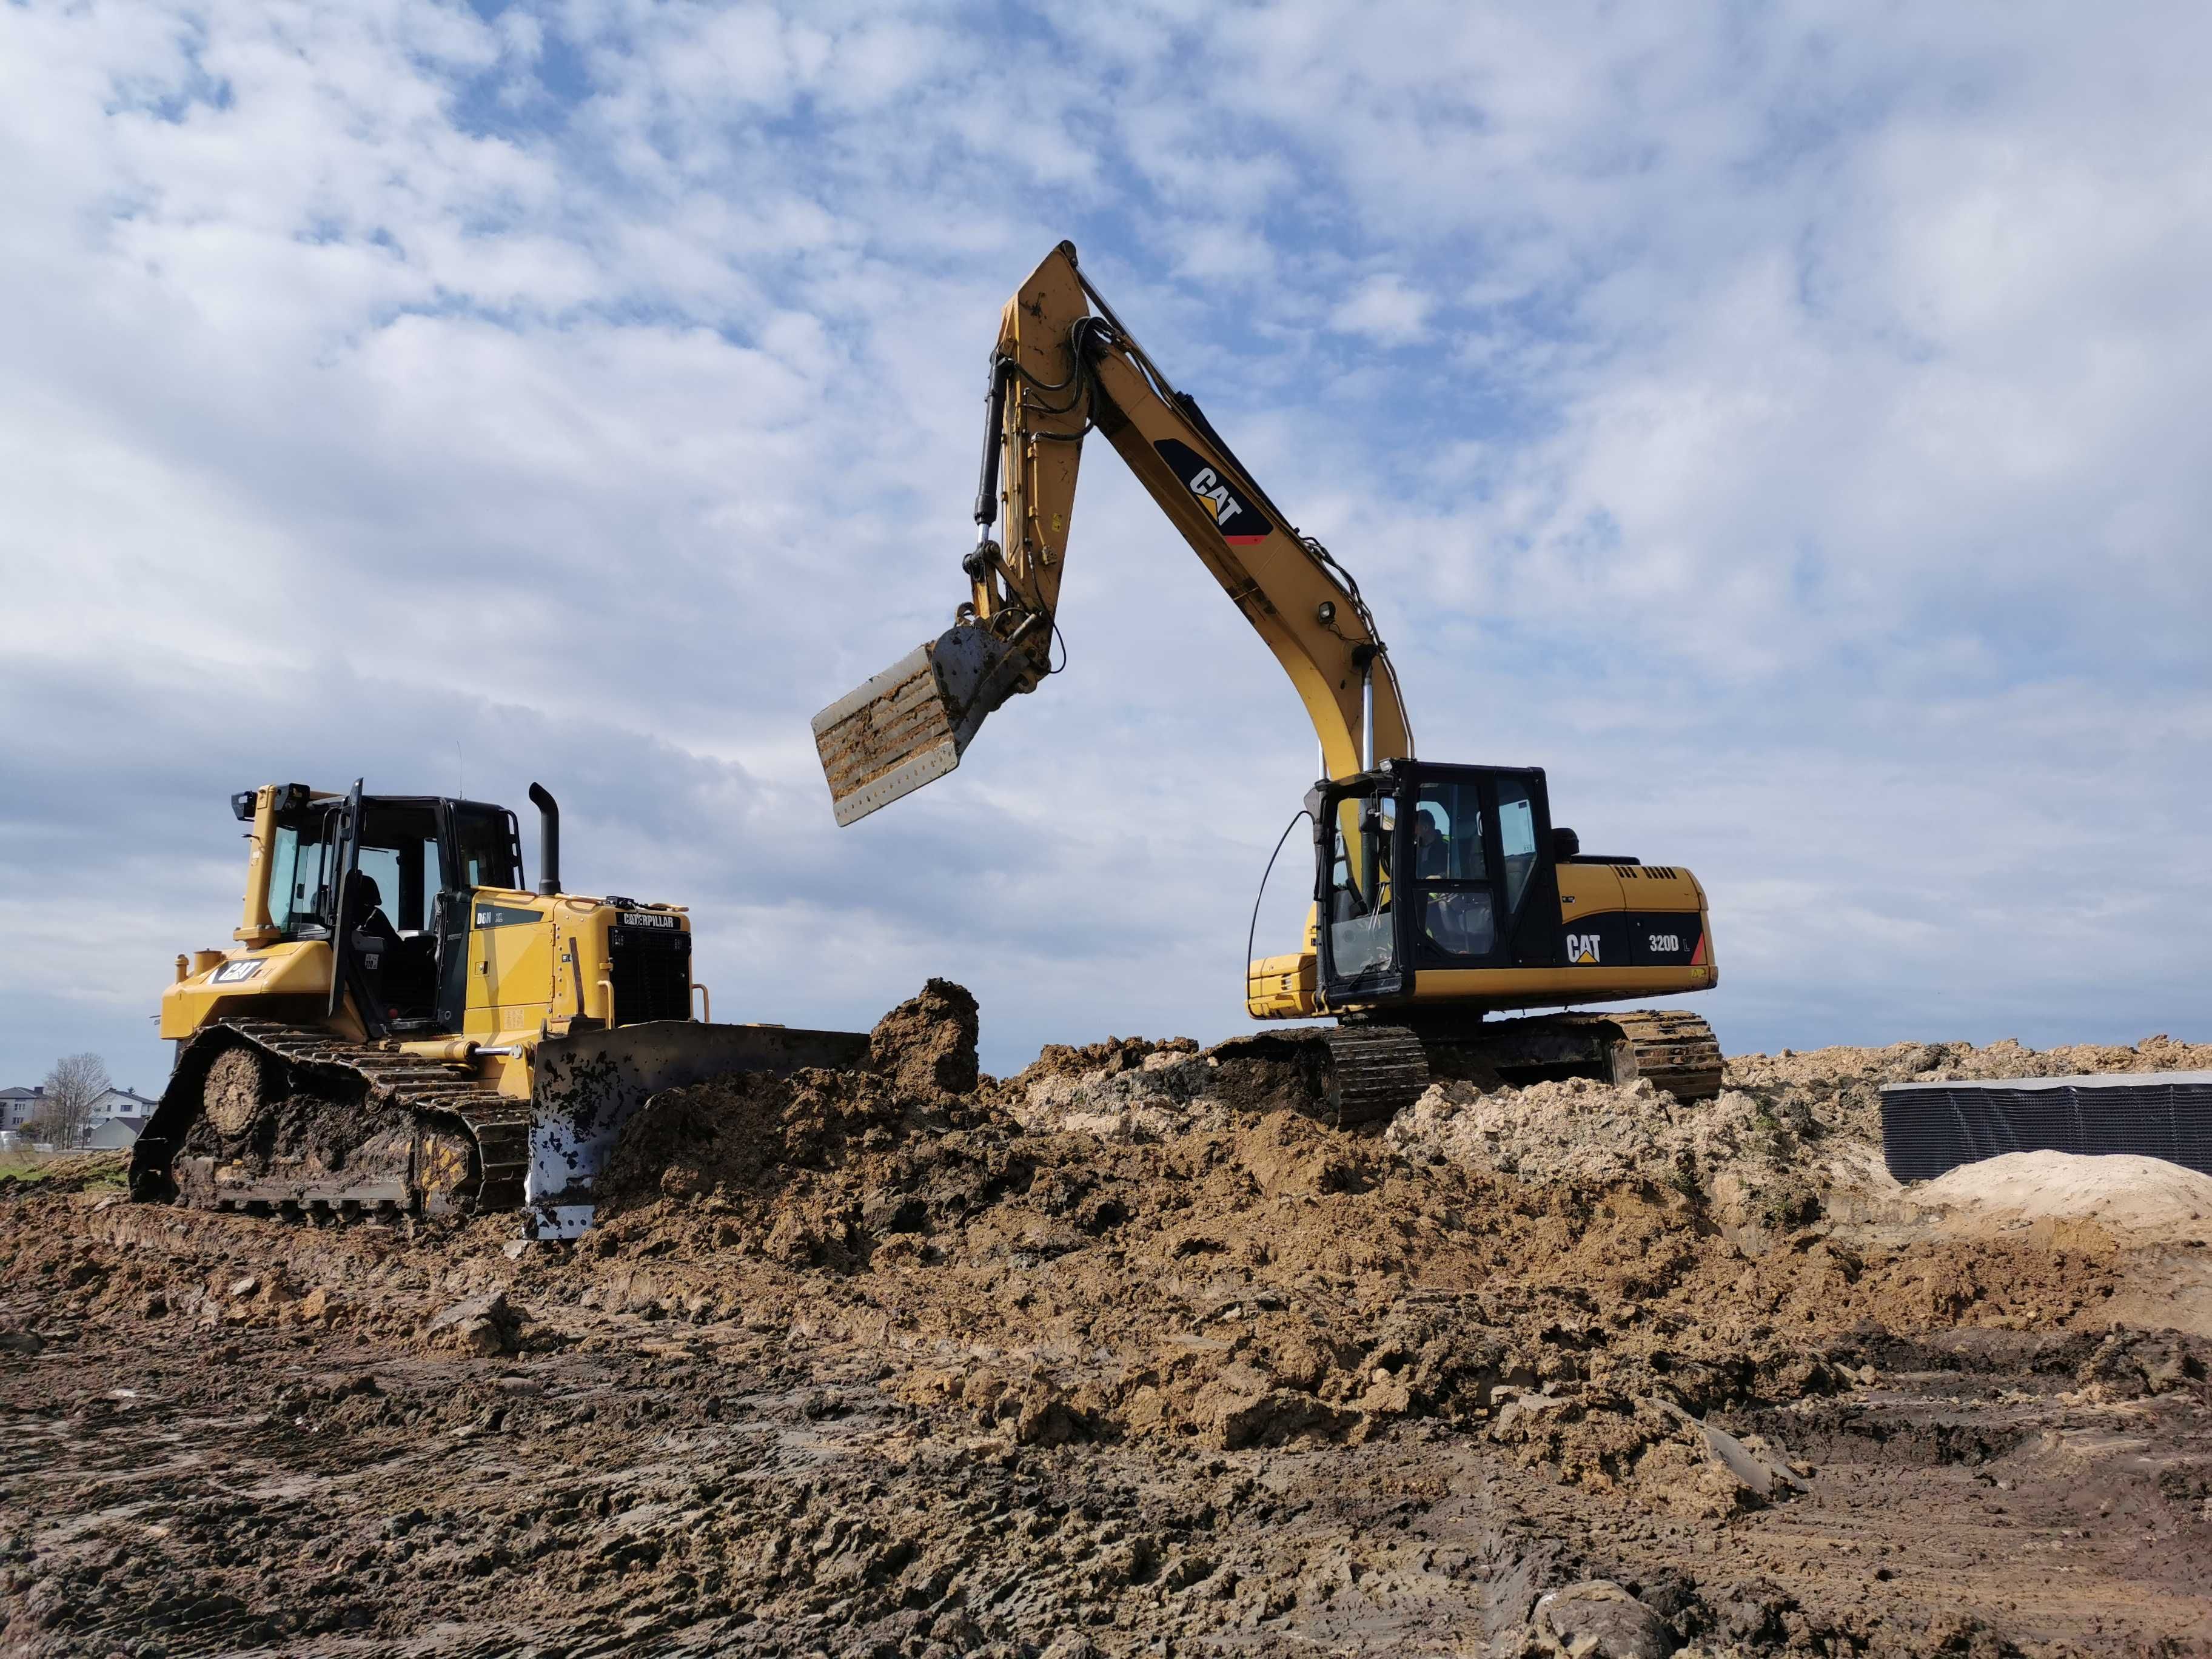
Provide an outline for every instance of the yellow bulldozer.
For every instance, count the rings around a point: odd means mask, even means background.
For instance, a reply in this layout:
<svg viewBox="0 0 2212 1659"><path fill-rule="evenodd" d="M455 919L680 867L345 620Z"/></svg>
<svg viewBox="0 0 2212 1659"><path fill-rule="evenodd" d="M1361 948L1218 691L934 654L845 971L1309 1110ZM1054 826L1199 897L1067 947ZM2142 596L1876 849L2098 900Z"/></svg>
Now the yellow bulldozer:
<svg viewBox="0 0 2212 1659"><path fill-rule="evenodd" d="M963 560L969 591L949 629L823 710L812 723L838 823L847 825L952 769L988 714L1048 678L1085 434L1101 431L1290 676L1318 736L1322 775L1304 800L1313 827L1314 901L1303 949L1249 963L1248 1010L1258 1020L1334 1018L1332 1026L1289 1028L1267 1046L1310 1060L1328 1109L1346 1124L1384 1117L1416 1097L1434 1073L1527 1079L1589 1074L1621 1082L1643 1076L1687 1099L1712 1096L1722 1082L1721 1052L1706 1022L1681 1010L1583 1012L1584 1006L1709 989L1718 979L1705 892L1687 869L1583 851L1574 831L1556 825L1542 769L1441 763L1418 758L1395 670L1358 583L1323 545L1294 528L1188 395L1176 390L1088 281L1072 244L1060 243L1006 303L990 371L975 548Z"/></svg>
<svg viewBox="0 0 2212 1659"><path fill-rule="evenodd" d="M132 1155L133 1196L214 1208L447 1213L521 1209L535 1237L573 1238L591 1222L594 1183L623 1121L653 1091L731 1073L854 1066L866 1058L866 1034L710 1023L710 994L692 977L690 919L683 907L564 892L560 878L558 805L542 785L530 787L542 829L538 884L526 886L516 815L498 805L441 797L365 795L361 780L343 794L293 783L265 786L231 798L249 845L243 918L232 948L181 955L161 1005L161 1034L178 1044L170 1080Z"/></svg>

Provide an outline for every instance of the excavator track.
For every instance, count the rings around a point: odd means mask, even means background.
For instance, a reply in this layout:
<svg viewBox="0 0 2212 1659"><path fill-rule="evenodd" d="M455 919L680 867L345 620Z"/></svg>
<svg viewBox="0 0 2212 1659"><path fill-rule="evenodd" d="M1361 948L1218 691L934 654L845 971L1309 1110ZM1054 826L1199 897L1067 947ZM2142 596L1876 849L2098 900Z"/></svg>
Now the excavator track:
<svg viewBox="0 0 2212 1659"><path fill-rule="evenodd" d="M434 1213L511 1208L522 1204L531 1155L532 1105L486 1089L467 1066L430 1060L390 1046L346 1042L321 1029L260 1019L236 1018L210 1024L183 1051L156 1114L134 1149L131 1186L140 1198L172 1197L192 1207L343 1212L404 1210ZM239 1154L276 1138L282 1108L303 1101L319 1108L325 1125L359 1124L364 1132L355 1144L294 1157L264 1147L258 1169ZM199 1150L211 1139L223 1143L221 1152Z"/></svg>
<svg viewBox="0 0 2212 1659"><path fill-rule="evenodd" d="M1622 1084L1641 1078L1687 1102L1716 1097L1723 1085L1723 1058L1717 1039L1708 1024L1699 1016L1677 1010L1639 1010L1607 1015L1572 1015L1565 1018L1614 1026L1628 1048L1624 1058L1632 1068L1625 1077L1617 1073L1613 1080Z"/></svg>
<svg viewBox="0 0 2212 1659"><path fill-rule="evenodd" d="M1717 1038L1701 1017L1675 1010L1636 1010L1602 1013L1571 1013L1413 1028L1359 1019L1327 1027L1291 1028L1234 1038L1213 1051L1221 1056L1288 1061L1297 1067L1314 1115L1334 1127L1351 1128L1386 1121L1411 1104L1437 1078L1471 1079L1487 1085L1581 1076L1624 1085L1641 1078L1687 1102L1711 1098L1722 1088L1723 1057Z"/></svg>
<svg viewBox="0 0 2212 1659"><path fill-rule="evenodd" d="M1487 1070L1508 1083L1583 1075L1624 1086L1642 1078L1686 1102L1712 1098L1723 1087L1723 1061L1720 1046L1710 1025L1698 1015L1678 1010L1628 1010L1613 1012L1565 1013L1483 1022L1468 1027L1423 1031L1432 1068L1442 1074L1480 1076Z"/></svg>
<svg viewBox="0 0 2212 1659"><path fill-rule="evenodd" d="M1383 1121L1414 1102L1430 1085L1430 1068L1421 1040L1409 1030L1388 1025L1340 1025L1325 1035L1329 1063L1324 1085L1324 1097L1335 1126L1350 1127Z"/></svg>

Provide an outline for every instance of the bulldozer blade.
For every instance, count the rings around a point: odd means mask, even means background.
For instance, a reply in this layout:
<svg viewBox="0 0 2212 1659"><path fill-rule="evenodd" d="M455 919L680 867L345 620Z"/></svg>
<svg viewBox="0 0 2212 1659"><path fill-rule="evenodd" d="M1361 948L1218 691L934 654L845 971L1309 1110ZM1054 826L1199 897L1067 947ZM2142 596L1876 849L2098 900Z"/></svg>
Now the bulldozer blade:
<svg viewBox="0 0 2212 1659"><path fill-rule="evenodd" d="M596 1201L592 1189L624 1122L654 1093L739 1072L784 1075L805 1067L853 1069L866 1060L869 1034L664 1020L546 1038L537 1049L530 1167L525 1185L526 1226L538 1239L574 1239L590 1225Z"/></svg>
<svg viewBox="0 0 2212 1659"><path fill-rule="evenodd" d="M961 623L913 651L817 714L811 723L838 824L844 827L954 769L985 717L1033 678L1034 668L1025 652L978 624Z"/></svg>

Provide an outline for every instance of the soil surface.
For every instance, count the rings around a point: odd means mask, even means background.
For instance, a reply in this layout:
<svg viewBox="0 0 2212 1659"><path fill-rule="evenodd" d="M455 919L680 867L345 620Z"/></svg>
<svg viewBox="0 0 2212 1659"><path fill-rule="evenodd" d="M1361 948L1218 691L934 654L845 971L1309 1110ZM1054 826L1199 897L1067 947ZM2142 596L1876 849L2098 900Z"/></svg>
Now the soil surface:
<svg viewBox="0 0 2212 1659"><path fill-rule="evenodd" d="M1962 1207L1889 1182L1875 1147L1875 1087L1885 1078L2204 1067L2212 1054L2158 1038L2130 1050L1922 1045L1734 1059L1721 1099L1690 1107L1644 1086L1440 1085L1389 1126L1346 1133L1316 1123L1291 1066L1184 1041L1054 1048L1014 1079L977 1073L974 1000L938 981L878 1028L866 1071L729 1079L656 1097L624 1130L597 1228L574 1246L522 1244L514 1218L332 1226L129 1204L85 1166L0 1198L0 1654L2212 1654L2212 1247L2166 1203L2113 1203L2111 1177L2078 1182L2094 1204Z"/></svg>

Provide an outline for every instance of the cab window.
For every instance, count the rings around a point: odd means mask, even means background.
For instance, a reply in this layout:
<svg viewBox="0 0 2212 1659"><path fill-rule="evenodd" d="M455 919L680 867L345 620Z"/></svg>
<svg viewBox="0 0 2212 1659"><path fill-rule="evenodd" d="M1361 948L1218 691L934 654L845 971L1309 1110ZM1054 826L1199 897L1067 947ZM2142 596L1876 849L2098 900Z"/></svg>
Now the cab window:
<svg viewBox="0 0 2212 1659"><path fill-rule="evenodd" d="M1388 873L1397 804L1389 798L1352 797L1337 804L1332 831L1328 919L1332 970L1339 978L1352 979L1390 970L1395 963L1394 921Z"/></svg>
<svg viewBox="0 0 2212 1659"><path fill-rule="evenodd" d="M1500 778L1498 787L1500 852L1506 886L1505 900L1509 910L1516 912L1537 860L1534 808L1528 786L1520 781Z"/></svg>
<svg viewBox="0 0 2212 1659"><path fill-rule="evenodd" d="M1486 839L1479 785L1472 781L1425 783L1417 797L1412 857L1420 887L1420 918L1424 935L1430 946L1451 957L1487 957L1495 949L1498 933L1494 891L1491 881L1493 862Z"/></svg>
<svg viewBox="0 0 2212 1659"><path fill-rule="evenodd" d="M435 810L433 806L373 799L367 807L358 870L375 884L378 907L400 933L410 934L422 931L428 924L431 901L441 884L441 863Z"/></svg>
<svg viewBox="0 0 2212 1659"><path fill-rule="evenodd" d="M1482 881L1489 878L1478 787L1474 783L1432 783L1423 786L1418 798L1413 827L1415 872L1418 878Z"/></svg>
<svg viewBox="0 0 2212 1659"><path fill-rule="evenodd" d="M331 813L318 810L291 823L280 823L276 828L270 868L268 894L271 921L286 938L301 938L310 930L319 937L328 921L331 848L329 838Z"/></svg>
<svg viewBox="0 0 2212 1659"><path fill-rule="evenodd" d="M502 809L456 804L452 812L457 868L450 885L470 889L488 888L520 890L522 878L516 854L517 838L514 816Z"/></svg>

